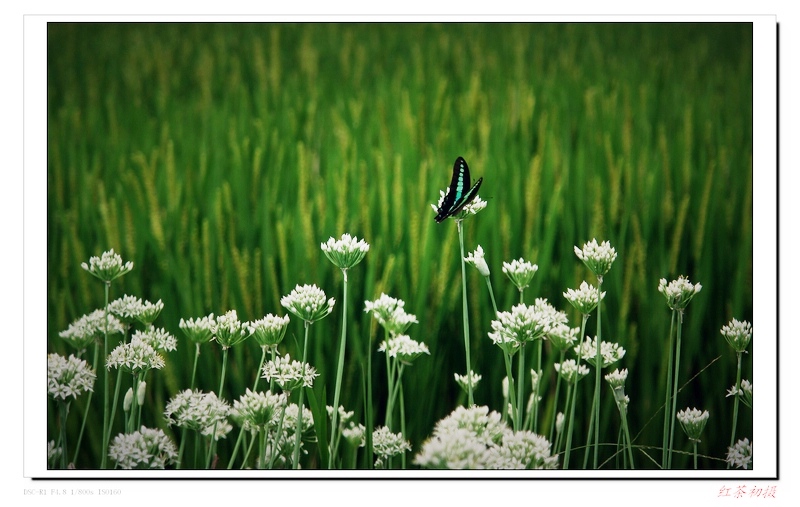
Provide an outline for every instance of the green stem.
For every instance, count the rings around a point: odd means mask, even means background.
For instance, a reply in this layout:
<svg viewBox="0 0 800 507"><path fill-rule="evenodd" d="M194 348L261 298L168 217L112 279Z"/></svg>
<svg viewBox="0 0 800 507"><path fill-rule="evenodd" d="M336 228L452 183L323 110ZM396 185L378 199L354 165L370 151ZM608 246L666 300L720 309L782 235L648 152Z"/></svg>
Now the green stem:
<svg viewBox="0 0 800 507"><path fill-rule="evenodd" d="M524 382L525 362L525 343L523 343L519 353L518 363L517 388L517 419L515 427L518 430L522 428L523 416L527 411L523 400L524 400L523 394L525 381Z"/></svg>
<svg viewBox="0 0 800 507"><path fill-rule="evenodd" d="M105 298L104 313L104 337L103 360L103 365L102 369L103 373L104 398L103 421L103 443L101 463L101 469L106 469L107 465L108 443L107 436L110 432L109 423L110 425L109 410L109 373L105 365L108 355L108 318L109 314L108 307L109 303L110 281L104 282L104 294Z"/></svg>
<svg viewBox="0 0 800 507"><path fill-rule="evenodd" d="M462 276L462 291L463 313L463 318L464 340L466 356L466 369L468 388L468 407L472 407L474 403L472 380L470 373L471 369L470 348L467 293L466 274L464 256L464 251L463 228L461 220L456 220L459 238L460 250L460 256Z"/></svg>
<svg viewBox="0 0 800 507"><path fill-rule="evenodd" d="M693 441L693 453L694 469L696 470L698 469L697 456L697 441Z"/></svg>
<svg viewBox="0 0 800 507"><path fill-rule="evenodd" d="M537 384L533 393L533 406L532 410L533 414L533 432L538 434L538 423L539 401L539 386L542 376L541 361L542 363L542 351L544 338L539 338L537 345Z"/></svg>
<svg viewBox="0 0 800 507"><path fill-rule="evenodd" d="M72 463L77 463L78 454L80 449L83 434L85 429L89 411L93 397L94 391L89 391L87 400L84 408L83 417L75 449L75 452ZM99 356L99 345L95 340L93 364L92 364L96 372Z"/></svg>
<svg viewBox="0 0 800 507"><path fill-rule="evenodd" d="M674 433L676 416L676 412L678 379L680 360L681 341L682 333L683 311L679 309L678 316L677 339L675 355L675 367L673 375L672 401L670 423L670 428L669 447L667 467L668 469L672 469L672 453L674 438Z"/></svg>
<svg viewBox="0 0 800 507"><path fill-rule="evenodd" d="M735 395L734 396L734 404L732 428L729 448L733 448L734 444L738 416L739 392L741 381L741 363L742 353L737 351L737 367L736 382L734 386ZM727 468L730 468L730 463L728 463Z"/></svg>
<svg viewBox="0 0 800 507"><path fill-rule="evenodd" d="M118 373L116 383L114 396L112 406L111 404L110 421L108 432L104 436L103 461L104 459L103 469L105 465L108 452L108 447L110 440L110 434L113 428L111 426L114 420L119 397L121 383L122 369L118 368Z"/></svg>
<svg viewBox="0 0 800 507"><path fill-rule="evenodd" d="M331 427L331 438L329 448L328 470L332 469L334 460L334 442L338 429L337 425L339 401L343 371L344 360L346 348L347 306L347 269L342 269L344 279L343 283L342 326L342 333L340 342L336 381L335 385L333 411Z"/></svg>
<svg viewBox="0 0 800 507"><path fill-rule="evenodd" d="M365 424L366 428L366 444L367 468L372 469L374 465L373 458L372 433L373 429L373 400L372 377L371 369L372 357L372 351L371 334L367 339L366 355L367 357L367 365L366 382L367 386L366 407L366 419Z"/></svg>
<svg viewBox="0 0 800 507"><path fill-rule="evenodd" d="M187 438L187 428L183 427L181 431L181 441L178 452L178 456L176 462L176 469L181 469L183 461L183 456L185 445Z"/></svg>
<svg viewBox="0 0 800 507"><path fill-rule="evenodd" d="M512 408L511 418L513 423L514 431L519 431L517 412L518 413L516 394L515 393L514 378L512 372L512 365L511 367L512 356L504 351L504 357L507 377L508 379L508 386L509 398L511 402Z"/></svg>
<svg viewBox="0 0 800 507"><path fill-rule="evenodd" d="M587 438L586 448L584 458L583 469L586 469L588 465L588 460L593 441L593 431L595 424L594 417L590 417ZM593 395L592 399L592 403L590 411L592 415L595 413L595 407L596 399Z"/></svg>
<svg viewBox="0 0 800 507"><path fill-rule="evenodd" d="M305 370L307 355L307 343L309 332L310 322L306 321L304 323L304 340L302 360L301 376L302 382L301 382L298 406L298 412L296 426L295 445L293 455L293 469L299 469L299 461L300 445L302 433L302 423L304 395L304 388Z"/></svg>
<svg viewBox="0 0 800 507"><path fill-rule="evenodd" d="M401 430L401 433L404 437L406 434L405 416L404 403L404 391L402 386L402 382L398 382L400 385L399 399L400 403ZM406 462L406 454L404 451L401 455L401 467L404 471L407 467Z"/></svg>
<svg viewBox="0 0 800 507"><path fill-rule="evenodd" d="M555 428L555 424L557 412L557 404L559 397L560 392L561 376L557 374L555 393L553 404L553 409L550 422L549 429L549 437L548 439L552 444L553 440L553 436ZM565 355L565 350L561 350L559 358L559 364L563 364Z"/></svg>
<svg viewBox="0 0 800 507"><path fill-rule="evenodd" d="M275 435L270 451L271 451L268 468L272 469L274 465L274 461L277 456L278 445L280 444L280 439L283 432L283 427L285 416L286 409L288 405L289 393L287 393L286 399L282 409L281 416L279 422L278 427L274 435Z"/></svg>
<svg viewBox="0 0 800 507"><path fill-rule="evenodd" d="M627 420L626 408L620 407L621 420L624 433L627 451L628 459L630 463L630 469L635 469L634 463L633 461L632 446Z"/></svg>
<svg viewBox="0 0 800 507"><path fill-rule="evenodd" d="M190 386L190 390L193 390L195 385L196 373L198 361L200 353L200 343L196 343L196 351L193 365L191 381Z"/></svg>
<svg viewBox="0 0 800 507"><path fill-rule="evenodd" d="M218 392L218 396L221 400L223 397L223 391L224 383L226 375L227 364L228 354L228 347L223 347L223 351L222 366Z"/></svg>
<svg viewBox="0 0 800 507"><path fill-rule="evenodd" d="M67 436L66 425L69 407L69 403L65 401L57 402L59 408L60 426L61 432L59 446L61 449L61 468L66 470L68 465L67 460Z"/></svg>
<svg viewBox="0 0 800 507"><path fill-rule="evenodd" d="M485 276L485 280L488 287L493 307L495 313L493 314L496 316L498 312L497 306L495 298L489 276Z"/></svg>
<svg viewBox="0 0 800 507"><path fill-rule="evenodd" d="M672 338L676 313L675 309L672 311L668 343L669 347L668 360L667 377L665 393L664 412L664 420L662 442L662 469L667 469L669 428L670 428L669 411L670 401L672 394L672 380L674 356L674 351Z"/></svg>
<svg viewBox="0 0 800 507"><path fill-rule="evenodd" d="M599 443L600 409L600 392L602 364L601 347L601 315L602 299L597 304L597 321L596 360L596 373L595 378L596 382L595 389L594 414L595 425L594 432L594 449L593 468L597 469L598 465ZM602 293L602 284L603 280L602 276L598 276L598 293Z"/></svg>
<svg viewBox="0 0 800 507"><path fill-rule="evenodd" d="M575 410L577 394L577 384L579 376L578 369L579 371L582 355L583 354L579 353L576 362L576 369L575 376L572 383L572 394L570 402L570 406L567 424L568 426L563 469L568 469L570 456L574 423ZM590 315L583 313L582 318L580 335L581 339L584 336L586 324ZM579 349L582 353L582 342L579 340Z"/></svg>

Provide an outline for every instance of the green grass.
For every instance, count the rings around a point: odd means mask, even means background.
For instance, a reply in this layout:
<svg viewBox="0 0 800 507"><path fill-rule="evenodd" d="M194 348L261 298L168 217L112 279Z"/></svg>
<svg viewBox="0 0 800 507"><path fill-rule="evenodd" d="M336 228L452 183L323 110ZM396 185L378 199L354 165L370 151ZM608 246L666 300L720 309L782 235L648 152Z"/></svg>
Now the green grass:
<svg viewBox="0 0 800 507"><path fill-rule="evenodd" d="M660 447L670 312L657 288L659 278L675 279L682 273L704 288L686 310L679 386L694 378L679 394L678 409L694 405L712 413L699 452L721 459L728 444L730 426L733 406L724 393L735 381L735 357L718 330L732 318L752 320L752 28L745 24L111 24L49 24L48 29L48 351L71 353L57 335L73 320L103 305L103 287L78 266L112 247L136 267L112 286L112 299L128 294L166 303L157 323L182 339L178 351L168 354L167 367L147 378L152 407L142 422L177 436L160 415L168 398L189 385L194 351L178 329L178 320L236 309L242 321L284 311L278 300L298 284L313 283L340 299L342 274L322 254L319 243L347 232L371 243L366 259L349 273L348 347L340 402L363 420L362 369L367 340L371 339L378 422L386 396L382 355L376 352L382 333L363 311L363 302L385 293L403 299L420 321L408 333L432 350L404 373L407 435L416 451L440 418L464 401L452 373L464 373L458 240L454 222L434 223L431 206L449 182L452 163L459 154L467 160L489 207L465 223L465 250L484 246L500 311L510 309L519 295L501 271L502 262L522 257L540 265L525 300L542 296L580 322L560 293L593 278L572 251L592 238L610 241L620 255L604 281L603 339L620 343L628 352L619 366L628 368L629 424L634 445ZM502 353L487 338L493 311L483 279L471 268L467 270L474 369L485 377L475 392L475 402L501 410ZM332 399L341 311L311 327L309 359ZM252 383L260 352L253 342L231 349L224 398L234 400ZM218 345L203 346L196 385L205 390L217 389L221 359ZM619 418L604 385L600 442L616 443ZM591 381L582 383L575 439L582 446L591 399ZM542 385L541 421L549 421L555 381L551 367ZM303 332L301 322L293 319L281 350L294 355ZM98 462L100 441L86 437L78 468ZM739 435L752 437L751 411L740 410ZM690 455L675 455L676 468L691 467ZM677 450L690 451L689 441L676 431ZM229 454L234 442L221 441L219 454ZM720 462L701 459L701 467L724 468ZM743 377L752 380L752 366L746 357ZM639 452L637 469L653 465ZM545 347L545 365L558 356ZM586 331L595 335L594 317Z"/></svg>

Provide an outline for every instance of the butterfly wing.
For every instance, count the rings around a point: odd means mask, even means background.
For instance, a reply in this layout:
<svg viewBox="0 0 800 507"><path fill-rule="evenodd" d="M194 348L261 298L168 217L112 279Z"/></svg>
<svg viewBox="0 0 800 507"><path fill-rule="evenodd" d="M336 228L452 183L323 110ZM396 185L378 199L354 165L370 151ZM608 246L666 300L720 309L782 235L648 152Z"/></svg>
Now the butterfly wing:
<svg viewBox="0 0 800 507"><path fill-rule="evenodd" d="M470 177L468 165L462 157L458 157L454 164L452 179L446 195L442 204L437 211L435 220L438 224L464 207L470 201L464 201L465 193L472 193L472 189L470 189ZM475 186L478 187L482 178ZM477 193L477 188L473 188Z"/></svg>

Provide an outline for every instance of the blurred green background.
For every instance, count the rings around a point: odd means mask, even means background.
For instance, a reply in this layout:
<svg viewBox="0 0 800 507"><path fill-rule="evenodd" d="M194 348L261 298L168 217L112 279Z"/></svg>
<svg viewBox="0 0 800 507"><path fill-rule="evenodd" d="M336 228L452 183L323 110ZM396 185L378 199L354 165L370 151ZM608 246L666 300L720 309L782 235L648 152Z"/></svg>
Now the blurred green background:
<svg viewBox="0 0 800 507"><path fill-rule="evenodd" d="M638 468L654 468L660 454L670 312L656 285L684 274L704 288L689 306L684 327L680 377L679 409L696 406L712 413L699 452L723 459L730 436L733 399L724 396L735 380L735 356L718 331L732 318L752 320L752 25L729 23L686 24L348 23L250 24L52 23L48 25L48 351L72 353L58 336L73 320L103 305L103 286L79 266L112 247L136 268L112 285L111 299L130 294L166 304L156 324L179 337L179 351L167 354L167 368L148 375L149 407L143 422L174 435L161 416L166 400L189 385L194 350L178 328L178 320L236 309L242 321L285 312L278 301L298 284L316 284L338 301L334 313L311 328L309 359L332 396L341 320L342 275L320 251L320 243L349 232L372 245L364 261L349 273L348 343L341 403L363 422L363 366L370 339L378 424L385 406L385 363L377 348L382 332L364 312L364 302L385 293L403 300L420 321L408 333L432 350L404 373L408 439L416 451L438 421L465 400L452 375L464 372L460 269L455 222L434 223L431 206L449 183L454 158L464 156L474 177L484 177L480 193L488 208L465 222L465 249L484 247L499 308L509 310L519 295L501 270L502 262L522 257L540 266L525 302L544 297L580 324L561 292L595 280L572 250L593 238L610 241L619 255L604 283L603 339L620 343L628 352L618 366L628 368L629 419ZM483 278L467 267L474 369L483 375L475 402L501 410L502 353L487 337L493 310ZM253 381L261 351L249 341L232 349L224 398L237 399ZM198 387L216 390L221 366L219 346L202 346ZM601 442L615 444L620 420L609 391L603 386ZM549 423L554 401L553 352L546 346L542 420ZM575 442L584 444L593 379L582 383ZM280 350L296 356L303 326L294 318ZM91 467L99 453L100 439L86 437L78 467ZM742 406L737 438L752 437L751 409ZM701 458L701 468L724 468L724 462ZM692 449L678 428L676 449ZM229 453L235 438L218 444L221 455ZM673 459L678 468L692 466L680 453ZM752 380L749 354L742 377ZM57 433L53 410L48 439ZM70 418L70 431L78 431L78 416ZM94 401L103 400L98 382ZM596 334L594 317L586 332Z"/></svg>

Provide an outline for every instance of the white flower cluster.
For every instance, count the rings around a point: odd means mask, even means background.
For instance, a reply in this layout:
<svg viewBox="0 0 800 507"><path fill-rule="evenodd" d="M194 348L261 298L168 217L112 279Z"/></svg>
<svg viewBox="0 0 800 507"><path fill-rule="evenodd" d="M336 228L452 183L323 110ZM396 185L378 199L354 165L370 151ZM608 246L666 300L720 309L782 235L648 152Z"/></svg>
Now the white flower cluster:
<svg viewBox="0 0 800 507"><path fill-rule="evenodd" d="M281 305L301 319L309 323L312 323L323 318L332 312L335 303L335 299L331 298L326 301L326 296L324 292L315 285L297 285L290 294L281 298Z"/></svg>
<svg viewBox="0 0 800 507"><path fill-rule="evenodd" d="M346 270L355 266L364 258L369 249L369 244L364 241L345 233L339 240L335 240L332 236L326 243L321 243L321 248L330 261L345 272L346 279Z"/></svg>
<svg viewBox="0 0 800 507"><path fill-rule="evenodd" d="M686 409L679 411L676 416L685 432L690 440L698 442L700 441L700 436L709 418L709 411L701 411L695 408L690 409L686 407Z"/></svg>
<svg viewBox="0 0 800 507"><path fill-rule="evenodd" d="M579 327L571 328L567 325L562 323L557 323L550 331L547 335L548 340L560 351L564 351L573 346L578 338L578 334L580 330Z"/></svg>
<svg viewBox="0 0 800 507"><path fill-rule="evenodd" d="M179 327L191 342L198 344L209 342L213 338L216 327L216 322L213 313L209 315L201 318L184 320L182 317L179 322Z"/></svg>
<svg viewBox="0 0 800 507"><path fill-rule="evenodd" d="M392 433L389 428L383 426L373 430L373 450L377 458L375 467L380 468L384 465L387 458L409 451L411 448L410 443L404 439L402 433Z"/></svg>
<svg viewBox="0 0 800 507"><path fill-rule="evenodd" d="M601 367L604 368L620 360L625 354L625 349L616 343L602 341L600 346L601 352L602 363ZM595 366L597 342L597 337L590 338L587 336L584 342L574 347L575 354L580 354L583 360Z"/></svg>
<svg viewBox="0 0 800 507"><path fill-rule="evenodd" d="M131 338L130 342L121 344L109 353L106 362L106 366L109 370L113 368L121 368L129 373L136 374L147 371L151 369L162 369L165 365L165 360L148 341L143 334L134 334Z"/></svg>
<svg viewBox="0 0 800 507"><path fill-rule="evenodd" d="M129 434L118 434L109 447L109 457L116 462L118 467L124 469L164 469L166 465L175 463L177 459L177 450L174 444L164 433L161 429L153 429L142 426L140 430Z"/></svg>
<svg viewBox="0 0 800 507"><path fill-rule="evenodd" d="M500 415L484 406L476 406L469 408L459 407L451 414L437 423L432 436L425 442L413 463L425 468L442 469L552 469L557 467L557 456L551 456L550 443L543 437L527 431L513 432L502 420Z"/></svg>
<svg viewBox="0 0 800 507"><path fill-rule="evenodd" d="M238 400L234 400L231 412L231 417L240 424L245 431L262 431L278 425L283 407L286 405L286 398L285 394L278 395L268 392L254 392L247 388L246 391Z"/></svg>
<svg viewBox="0 0 800 507"><path fill-rule="evenodd" d="M491 326L494 331L487 333L493 342L511 354L523 343L544 337L558 326L567 322L567 315L558 311L543 298L537 298L534 304L530 306L523 304L515 305L510 312L497 312L497 320L492 321Z"/></svg>
<svg viewBox="0 0 800 507"><path fill-rule="evenodd" d="M529 284L531 280L538 270L538 265L532 263L521 258L518 260L513 260L509 263L507 262L503 262L502 270L520 291L524 290Z"/></svg>
<svg viewBox="0 0 800 507"><path fill-rule="evenodd" d="M106 312L102 309L98 309L86 315L84 315L69 325L67 330L59 332L59 336L65 340L77 350L83 350L97 338L103 337L106 329L109 335L114 334L121 334L125 331L122 322L110 313L107 317L107 328L106 325Z"/></svg>
<svg viewBox="0 0 800 507"><path fill-rule="evenodd" d="M376 320L392 335L404 334L412 324L418 323L417 316L405 312L403 300L394 298L382 293L380 297L374 301L365 301L365 312L371 313Z"/></svg>
<svg viewBox="0 0 800 507"><path fill-rule="evenodd" d="M582 363L578 368L576 361L571 359L559 363L555 363L554 367L556 371L565 382L574 383L576 371L578 375L578 380L589 374L589 369Z"/></svg>
<svg viewBox="0 0 800 507"><path fill-rule="evenodd" d="M283 339L290 320L288 315L281 317L269 314L262 318L249 323L253 330L253 337L261 347L268 347L277 346Z"/></svg>
<svg viewBox="0 0 800 507"><path fill-rule="evenodd" d="M596 238L584 244L582 250L575 245L574 250L576 255L598 278L602 278L609 270L617 255L615 250L607 240L598 245Z"/></svg>
<svg viewBox="0 0 800 507"><path fill-rule="evenodd" d="M129 261L123 264L122 257L112 249L105 252L99 257L94 256L90 257L89 264L85 263L80 264L82 268L103 281L109 282L127 273L133 269L133 263Z"/></svg>
<svg viewBox="0 0 800 507"><path fill-rule="evenodd" d="M563 295L574 308L584 315L590 314L596 307L601 299L605 296L606 292L600 293L598 288L590 285L584 280L578 290L569 288Z"/></svg>
<svg viewBox="0 0 800 507"><path fill-rule="evenodd" d="M473 388L479 383L482 378L480 374L475 373L471 369L468 375L460 375L456 373L454 374L455 380L462 389L466 392L468 391L468 384L471 383Z"/></svg>
<svg viewBox="0 0 800 507"><path fill-rule="evenodd" d="M177 394L167 402L164 414L168 424L197 431L205 435L209 435L216 430L215 438L219 438L220 430L230 430L230 425L227 421L231 408L227 402L218 398L214 392L205 393L198 390L191 390L187 389Z"/></svg>
<svg viewBox="0 0 800 507"><path fill-rule="evenodd" d="M144 331L136 330L131 339L132 342L134 338L139 339L148 344L157 350L166 351L173 351L177 350L177 338L162 328L155 328L151 327Z"/></svg>
<svg viewBox="0 0 800 507"><path fill-rule="evenodd" d="M729 344L735 351L740 353L745 351L752 338L752 326L750 322L746 321L739 321L736 319L732 319L729 323L723 326L720 331L723 336Z"/></svg>
<svg viewBox="0 0 800 507"><path fill-rule="evenodd" d="M747 438L738 441L733 447L729 447L726 459L729 465L737 468L750 469L752 468L752 445L749 440Z"/></svg>
<svg viewBox="0 0 800 507"><path fill-rule="evenodd" d="M253 334L253 330L247 322L243 323L239 321L236 310L230 310L216 319L216 325L214 330L215 340L224 348L229 348L240 343Z"/></svg>
<svg viewBox="0 0 800 507"><path fill-rule="evenodd" d="M667 283L666 279L663 278L659 280L658 290L666 298L669 309L683 311L694 296L701 291L702 285L698 283L693 285L686 276L681 275L678 279Z"/></svg>
<svg viewBox="0 0 800 507"><path fill-rule="evenodd" d="M753 388L752 383L748 380L743 379L740 384L741 387L738 390L734 384L727 392L726 397L734 396L738 395L744 404L745 403L748 407L752 408Z"/></svg>
<svg viewBox="0 0 800 507"><path fill-rule="evenodd" d="M75 398L84 392L93 390L94 382L96 378L95 372L90 367L87 362L72 355L67 358L52 352L48 357L48 394L57 400L63 401L70 397Z"/></svg>
<svg viewBox="0 0 800 507"><path fill-rule="evenodd" d="M430 354L428 347L424 343L418 342L412 339L407 335L397 335L391 337L381 343L378 350L382 352L386 352L390 357L395 358L405 364L411 364L417 358L423 354Z"/></svg>
<svg viewBox="0 0 800 507"><path fill-rule="evenodd" d="M292 391L302 386L307 387L312 387L314 380L318 375L314 367L308 364L295 360L291 360L287 353L284 357L279 356L265 363L262 369L262 377L270 381L274 380L284 391Z"/></svg>

